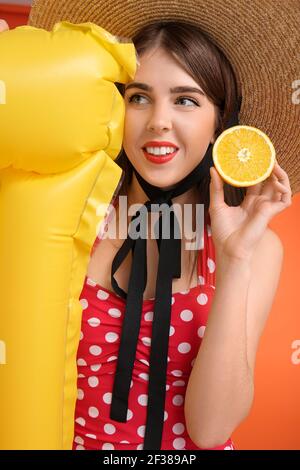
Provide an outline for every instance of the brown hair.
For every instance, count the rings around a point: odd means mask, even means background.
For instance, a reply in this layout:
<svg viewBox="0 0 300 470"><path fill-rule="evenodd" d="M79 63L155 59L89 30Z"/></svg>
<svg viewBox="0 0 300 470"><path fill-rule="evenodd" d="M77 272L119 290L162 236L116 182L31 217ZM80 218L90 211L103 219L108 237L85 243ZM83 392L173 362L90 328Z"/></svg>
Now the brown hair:
<svg viewBox="0 0 300 470"><path fill-rule="evenodd" d="M236 80L231 64L220 49L214 43L199 27L180 21L159 21L144 26L132 39L136 49L138 56L155 47L161 47L173 56L193 79L199 84L213 104L216 105L218 111L215 138L222 133L228 120L234 109L238 96ZM131 182L133 170L131 164L123 148L115 161L125 171L119 194L126 195ZM233 187L225 182L224 187L225 202L231 206L239 205L244 198L246 189ZM199 202L203 203L207 212L210 202L209 194L210 174L198 185L199 193ZM119 91L124 95L124 85L118 85Z"/></svg>

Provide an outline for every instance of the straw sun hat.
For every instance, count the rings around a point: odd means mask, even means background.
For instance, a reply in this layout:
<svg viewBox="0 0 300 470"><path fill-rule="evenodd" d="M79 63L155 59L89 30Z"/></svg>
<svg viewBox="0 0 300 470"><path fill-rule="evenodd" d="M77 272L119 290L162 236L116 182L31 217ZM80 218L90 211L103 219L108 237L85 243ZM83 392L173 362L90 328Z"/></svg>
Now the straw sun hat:
<svg viewBox="0 0 300 470"><path fill-rule="evenodd" d="M56 22L66 20L73 23L94 22L115 35L130 38L143 26L155 20L182 20L199 26L219 47L230 61L235 72L242 101L239 117L240 124L250 125L259 128L270 137L275 147L278 162L288 174L293 194L300 190L300 8L298 0L233 0L163 0L34 0L29 19L29 25L50 30Z"/></svg>

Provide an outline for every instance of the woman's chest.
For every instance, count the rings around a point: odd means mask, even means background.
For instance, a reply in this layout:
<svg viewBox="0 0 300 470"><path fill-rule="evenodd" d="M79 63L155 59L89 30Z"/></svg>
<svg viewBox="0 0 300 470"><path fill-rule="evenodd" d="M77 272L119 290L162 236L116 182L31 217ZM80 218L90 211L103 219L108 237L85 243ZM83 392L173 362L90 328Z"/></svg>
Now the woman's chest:
<svg viewBox="0 0 300 470"><path fill-rule="evenodd" d="M110 291L114 291L111 284L111 268L113 260L125 240L112 240L106 238L101 240L90 259L87 272L87 276L98 284ZM172 285L172 293L189 290L188 289L197 285L197 265L195 253L185 253L182 249L181 262L182 271L180 279L174 279ZM144 294L144 300L155 298L155 292L158 263L158 250L156 240L147 240L147 282ZM132 255L130 251L128 255L115 273L114 276L120 288L127 292L128 288L132 261Z"/></svg>
<svg viewBox="0 0 300 470"><path fill-rule="evenodd" d="M212 288L207 285L198 285L188 291L175 293L171 299L171 313L168 346L168 366L170 374L177 376L170 371L182 371L183 376L189 374L204 335L213 294ZM84 306L82 321L82 339L80 343L80 357L85 357L88 366L95 363L94 351L91 351L91 343L95 350L101 351L101 365L103 373L110 372L112 358L117 357L125 313L125 304L124 300L101 289L96 285L90 284L85 285L80 299L84 299ZM139 372L148 373L147 366L149 365L152 339L152 330L155 313L155 303L152 299L143 302L136 353L136 365Z"/></svg>

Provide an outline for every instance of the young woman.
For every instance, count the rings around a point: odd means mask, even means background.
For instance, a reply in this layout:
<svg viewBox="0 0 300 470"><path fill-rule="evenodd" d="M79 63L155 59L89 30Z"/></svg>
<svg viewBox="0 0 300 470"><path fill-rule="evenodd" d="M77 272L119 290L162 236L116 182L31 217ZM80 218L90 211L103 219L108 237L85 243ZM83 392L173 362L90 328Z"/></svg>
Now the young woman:
<svg viewBox="0 0 300 470"><path fill-rule="evenodd" d="M211 148L216 138L225 128L238 123L238 111L252 125L263 123L266 129L279 126L275 119L284 116L274 137L280 160L291 161L292 147L277 137L288 131L290 140L298 139L290 97L282 104L276 93L284 88L282 74L276 75L276 86L270 86L270 81L282 64L289 74L295 61L290 46L279 33L283 24L289 25L286 34L295 35L297 29L290 13L291 6L264 6L259 2L233 1L225 5L223 1L155 1L115 2L98 0L91 9L89 0L71 2L36 0L32 8L31 25L49 28L62 18L74 22L94 21L114 34L133 38L140 62L134 79L123 91L126 109L123 149L117 161L124 170L124 179L115 196L114 204L117 209L123 195L127 197L128 211L135 203L152 215L151 203L166 203L168 207L194 207L188 228L197 229L197 204L204 205L203 247L188 251L186 231L179 242L174 237L177 219L171 214L168 225L172 236L165 240L160 231L157 239L107 236L94 246L81 296L83 310L81 339L78 350L78 396L75 413L74 449L116 450L153 449L234 449L231 434L247 416L253 403L255 357L260 338L276 292L282 263L283 249L279 237L267 227L271 219L291 204L291 189L288 175L277 162L268 180L244 191L225 185L213 167ZM107 222L107 231L116 224L116 234L129 231L140 213L121 214L116 210ZM272 56L267 73L262 67ZM234 71L238 72L242 93L238 86Z"/></svg>
<svg viewBox="0 0 300 470"><path fill-rule="evenodd" d="M241 189L228 188L228 203L238 200L242 203L239 207L228 206L224 201L223 183L215 170L211 170L212 181L209 186L205 180L172 200L182 208L189 204L194 207L202 202L205 206L204 250L188 250L184 232L181 245L181 277L172 281L172 308L166 382L166 391L161 449L234 448L229 436L250 411L254 390L253 376L256 349L277 286L282 259L281 240L266 226L271 216L290 204L289 182L286 173L277 165L265 185L249 188L243 202ZM233 111L237 95L233 71L223 54L214 47L197 28L178 22L165 24L157 22L141 30L133 40L139 56L140 64L133 82L127 85L124 94L126 109L123 151L118 160L126 173L119 195L128 195L128 208L135 204L144 204L148 199L132 168L149 183L167 191L188 175L203 159L207 148L225 127L226 120ZM82 297L83 306L82 337L78 351L78 397L76 409L74 449L142 449L147 417L149 362L158 262L157 240L147 238L147 282L143 295L140 332L138 339L127 413L127 422L120 423L110 417L114 379L124 316L125 301L113 291L110 266L125 240L106 237L99 243L91 258ZM128 255L114 276L119 287L128 293L132 257ZM172 159L161 164L158 155L151 155L160 147L165 154L169 146L178 149ZM109 224L116 224L118 234L121 229L117 209ZM268 275L259 268L266 263L271 267ZM263 294L258 303L257 291L263 287ZM196 225L194 210L192 224ZM210 208L207 212L210 192Z"/></svg>

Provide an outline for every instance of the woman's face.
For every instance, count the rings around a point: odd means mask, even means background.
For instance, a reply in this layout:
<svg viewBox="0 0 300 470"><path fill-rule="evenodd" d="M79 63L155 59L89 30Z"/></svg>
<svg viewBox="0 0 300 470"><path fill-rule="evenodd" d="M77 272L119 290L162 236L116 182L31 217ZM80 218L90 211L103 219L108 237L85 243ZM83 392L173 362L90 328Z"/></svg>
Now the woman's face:
<svg viewBox="0 0 300 470"><path fill-rule="evenodd" d="M199 163L203 158L210 142L213 142L216 123L217 109L202 92L201 88L173 57L161 48L157 48L147 52L139 57L140 65L137 70L134 80L127 84L125 94L125 121L123 146L128 158L139 174L150 184L166 189L172 186L189 174ZM164 163L154 163L166 159L166 155L160 158L154 154L169 152L175 150L167 147L176 147L175 156ZM171 90L178 88L194 87L194 90L183 89ZM146 146L148 151L144 150ZM151 161L156 158L155 162Z"/></svg>

